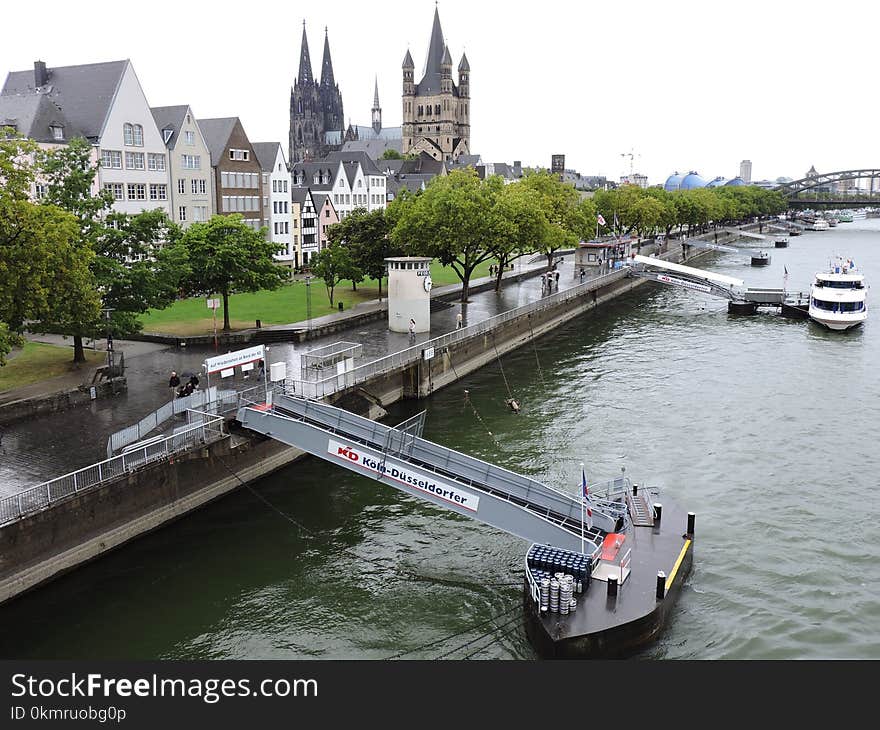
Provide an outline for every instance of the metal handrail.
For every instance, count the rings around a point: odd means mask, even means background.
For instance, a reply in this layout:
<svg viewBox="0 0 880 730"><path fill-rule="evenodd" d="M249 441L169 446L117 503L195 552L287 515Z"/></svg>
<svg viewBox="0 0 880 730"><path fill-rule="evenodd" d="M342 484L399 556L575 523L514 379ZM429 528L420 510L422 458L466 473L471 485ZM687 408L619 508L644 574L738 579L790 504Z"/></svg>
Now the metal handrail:
<svg viewBox="0 0 880 730"><path fill-rule="evenodd" d="M304 380L290 379L299 394L312 399L320 399L331 395L339 390L363 383L374 377L417 362L421 359L423 350L433 348L438 351L449 346L486 333L503 323L533 312L541 311L582 296L615 281L623 280L628 274L627 269L619 269L522 306L507 311L482 321L445 334L356 367L344 373L336 374L322 380Z"/></svg>
<svg viewBox="0 0 880 730"><path fill-rule="evenodd" d="M533 575L532 575L528 561L528 556L536 544L533 543L526 552L524 560L525 566L525 572L529 586L531 595L540 613L540 596L539 589Z"/></svg>
<svg viewBox="0 0 880 730"><path fill-rule="evenodd" d="M157 461L184 450L194 443L207 443L209 433L217 433L215 440L223 437L223 417L201 412L201 422L187 427L176 433L122 454L45 482L13 495L0 499L0 526L16 521L27 515L47 508L54 502L73 494L80 494L149 463Z"/></svg>

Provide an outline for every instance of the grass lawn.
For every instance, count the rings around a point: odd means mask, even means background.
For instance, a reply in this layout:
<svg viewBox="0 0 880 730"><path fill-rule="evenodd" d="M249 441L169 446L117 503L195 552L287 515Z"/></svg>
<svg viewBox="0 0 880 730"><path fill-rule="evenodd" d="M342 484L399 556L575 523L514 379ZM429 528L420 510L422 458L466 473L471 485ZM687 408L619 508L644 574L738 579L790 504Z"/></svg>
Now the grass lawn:
<svg viewBox="0 0 880 730"><path fill-rule="evenodd" d="M308 319L306 286L304 281L296 280L275 291L236 294L229 297L230 324L232 331L253 328L259 318L263 325L279 325L303 322ZM165 310L151 310L140 317L144 332L168 334L183 336L211 334L213 330L212 312L207 307L207 296L179 300ZM313 279L309 286L311 293L312 317L315 318L338 311L338 302L342 302L345 311L360 303L378 298L378 282L373 279L364 280L354 292L350 282L344 281L334 289L334 307L330 306L328 294L323 281ZM452 268L433 262L431 266L431 277L436 287L459 283L460 279ZM488 267L494 260L481 263L474 271L472 279L488 276ZM223 325L222 301L221 308L217 310L217 327L219 332ZM387 279L383 279L382 294L386 293Z"/></svg>
<svg viewBox="0 0 880 730"><path fill-rule="evenodd" d="M14 350L7 358L7 364L0 368L0 393L36 382L73 372L77 370L73 363L73 348L69 346L58 346L41 343L27 342L21 350ZM79 367L90 367L101 364L106 361L106 353L85 349L87 363Z"/></svg>

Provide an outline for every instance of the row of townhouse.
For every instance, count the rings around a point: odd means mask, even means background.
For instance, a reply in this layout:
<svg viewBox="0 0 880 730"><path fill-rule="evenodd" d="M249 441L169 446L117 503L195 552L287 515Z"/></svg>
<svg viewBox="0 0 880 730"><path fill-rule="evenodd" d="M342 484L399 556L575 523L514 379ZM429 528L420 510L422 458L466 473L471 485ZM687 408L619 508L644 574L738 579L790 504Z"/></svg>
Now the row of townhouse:
<svg viewBox="0 0 880 730"><path fill-rule="evenodd" d="M290 265L295 260L290 237L289 171L280 143L251 143L239 118L197 119L189 105L151 107L129 60L50 68L38 60L32 70L9 72L0 94L0 127L9 127L47 149L65 144L81 136L92 144L92 161L99 164L93 191L110 190L115 210L131 214L158 207L185 229L194 222L206 221L214 214L240 213L255 230L265 226L271 239L283 247L277 259ZM44 185L38 181L32 192L37 200L44 192Z"/></svg>
<svg viewBox="0 0 880 730"><path fill-rule="evenodd" d="M254 229L266 228L268 238L278 245L277 261L292 268L308 267L313 256L327 245L327 228L360 207L370 211L384 209L403 187L422 190L434 175L446 174L446 165L433 159L374 161L364 150L339 150L320 160L298 163L289 168L280 142L251 143L239 117L198 119L189 105L151 107L129 60L50 68L38 60L32 70L9 72L0 94L0 127L7 126L47 147L63 145L80 136L92 143L92 161L99 163L94 192L104 188L112 193L115 210L132 214L158 207L183 228L216 215L239 214ZM36 199L42 195L44 186L37 182L32 193Z"/></svg>

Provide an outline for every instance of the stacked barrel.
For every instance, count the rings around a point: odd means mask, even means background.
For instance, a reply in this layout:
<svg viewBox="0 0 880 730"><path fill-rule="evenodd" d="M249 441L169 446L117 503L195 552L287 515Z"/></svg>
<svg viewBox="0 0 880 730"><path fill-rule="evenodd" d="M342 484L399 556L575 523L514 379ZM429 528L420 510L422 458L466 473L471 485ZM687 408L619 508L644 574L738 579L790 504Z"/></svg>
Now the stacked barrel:
<svg viewBox="0 0 880 730"><path fill-rule="evenodd" d="M539 589L540 609L542 613L548 612L566 615L575 610L577 605L575 594L585 592L589 586L592 562L589 556L546 545L532 545L527 555L527 565Z"/></svg>

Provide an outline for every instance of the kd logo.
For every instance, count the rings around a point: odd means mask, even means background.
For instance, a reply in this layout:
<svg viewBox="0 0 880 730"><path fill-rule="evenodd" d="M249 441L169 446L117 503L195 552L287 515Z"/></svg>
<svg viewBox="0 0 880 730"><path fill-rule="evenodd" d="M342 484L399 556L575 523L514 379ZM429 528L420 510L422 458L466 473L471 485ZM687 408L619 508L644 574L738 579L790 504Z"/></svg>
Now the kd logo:
<svg viewBox="0 0 880 730"><path fill-rule="evenodd" d="M352 451L350 447L344 446L338 448L338 455L345 457L354 462L357 462L359 459L358 455Z"/></svg>

